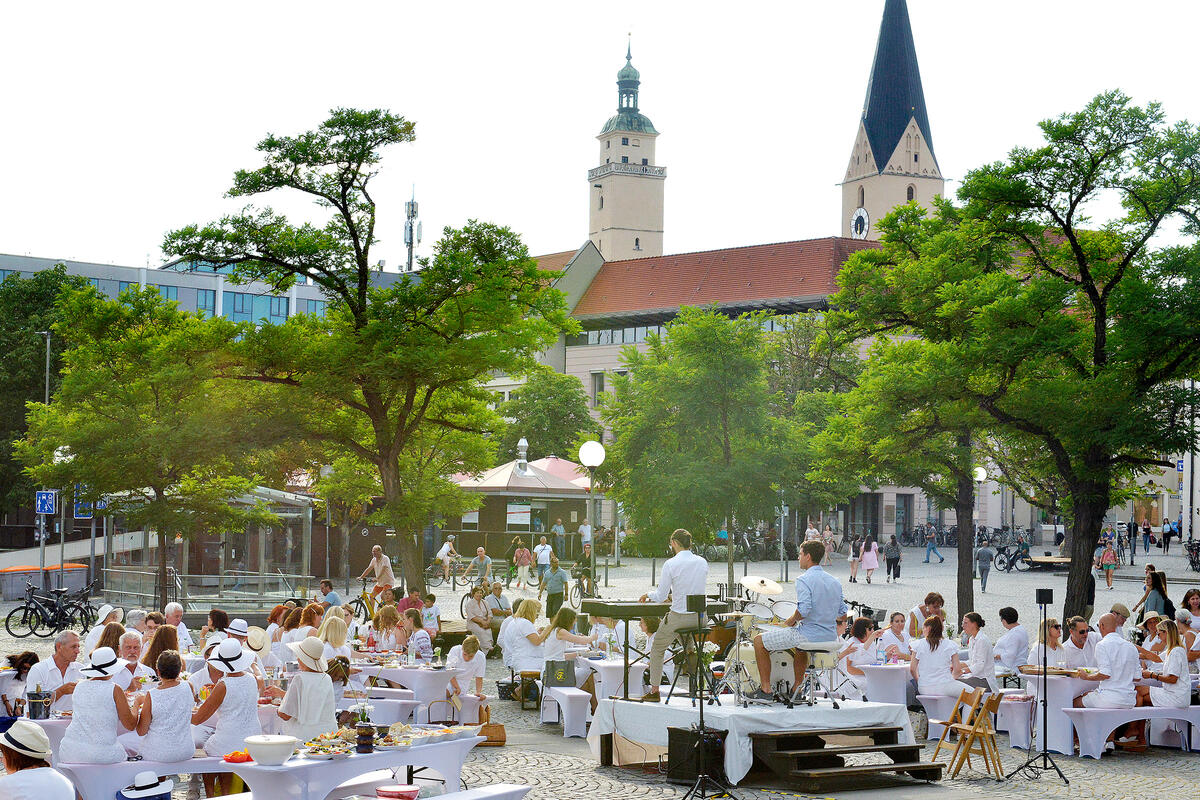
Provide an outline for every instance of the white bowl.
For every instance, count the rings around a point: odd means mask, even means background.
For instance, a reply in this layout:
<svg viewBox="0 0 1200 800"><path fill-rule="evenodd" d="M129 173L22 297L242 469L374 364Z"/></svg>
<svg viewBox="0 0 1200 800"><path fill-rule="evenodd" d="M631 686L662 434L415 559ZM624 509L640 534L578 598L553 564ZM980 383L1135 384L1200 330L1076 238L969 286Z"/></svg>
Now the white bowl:
<svg viewBox="0 0 1200 800"><path fill-rule="evenodd" d="M250 755L258 765L271 766L283 765L292 755L300 740L292 736L278 735L255 735L244 738L244 743Z"/></svg>

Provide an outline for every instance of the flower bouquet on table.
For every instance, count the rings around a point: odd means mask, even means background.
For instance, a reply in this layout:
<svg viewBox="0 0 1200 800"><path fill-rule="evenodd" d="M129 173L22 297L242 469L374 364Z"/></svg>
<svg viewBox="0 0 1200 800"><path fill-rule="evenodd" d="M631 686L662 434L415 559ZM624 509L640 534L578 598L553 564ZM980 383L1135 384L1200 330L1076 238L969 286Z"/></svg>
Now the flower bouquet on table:
<svg viewBox="0 0 1200 800"><path fill-rule="evenodd" d="M355 721L359 724L370 724L370 712L374 711L374 706L362 701L349 705L348 710L355 715Z"/></svg>

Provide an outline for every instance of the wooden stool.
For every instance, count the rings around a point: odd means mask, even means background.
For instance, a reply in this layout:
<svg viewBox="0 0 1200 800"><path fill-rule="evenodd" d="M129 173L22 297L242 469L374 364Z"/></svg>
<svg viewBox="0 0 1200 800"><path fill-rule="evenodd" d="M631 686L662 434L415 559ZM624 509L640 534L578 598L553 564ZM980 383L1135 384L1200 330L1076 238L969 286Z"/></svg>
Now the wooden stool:
<svg viewBox="0 0 1200 800"><path fill-rule="evenodd" d="M529 700L530 688L536 686L538 681L541 677L541 673L537 671L522 671L519 673L520 705L521 710L539 710L539 700Z"/></svg>

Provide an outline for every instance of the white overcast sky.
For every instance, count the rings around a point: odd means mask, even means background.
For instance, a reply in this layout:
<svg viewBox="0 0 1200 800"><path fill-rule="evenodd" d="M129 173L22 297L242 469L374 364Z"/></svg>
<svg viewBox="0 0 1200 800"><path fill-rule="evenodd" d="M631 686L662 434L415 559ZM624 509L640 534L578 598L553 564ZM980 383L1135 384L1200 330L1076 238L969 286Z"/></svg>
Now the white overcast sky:
<svg viewBox="0 0 1200 800"><path fill-rule="evenodd" d="M884 0L792 0L788 2L334 2L192 2L6 3L2 7L0 161L0 252L134 265L160 264L163 232L190 222L204 222L241 205L222 198L234 169L258 164L253 146L267 131L290 134L316 126L332 106L385 107L416 122L417 142L388 151L377 185L381 241L374 252L394 271L403 260L403 204L415 183L428 249L440 228L477 218L513 226L535 254L576 248L587 238L587 170L599 162L595 135L616 107L615 72L623 65L627 32L633 32L634 65L642 72L641 108L660 131L656 162L666 166L666 252L677 252L834 235L840 232L840 189L863 100ZM1189 0L1007 0L1003 2L909 0L937 159L949 179L1004 155L1014 144L1035 144L1039 119L1077 108L1103 89L1122 88L1140 102L1162 100L1169 116L1200 121L1195 49L1200 4ZM271 199L274 207L310 215L307 204Z"/></svg>

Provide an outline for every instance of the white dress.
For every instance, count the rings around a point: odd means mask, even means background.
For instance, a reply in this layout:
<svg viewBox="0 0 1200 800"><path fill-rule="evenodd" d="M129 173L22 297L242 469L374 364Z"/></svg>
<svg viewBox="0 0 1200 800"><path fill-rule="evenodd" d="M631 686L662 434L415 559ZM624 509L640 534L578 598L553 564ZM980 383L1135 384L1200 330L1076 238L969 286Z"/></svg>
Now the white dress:
<svg viewBox="0 0 1200 800"><path fill-rule="evenodd" d="M544 656L546 661L565 661L568 642L564 639L559 639L559 632L563 630L557 627L544 643L543 648Z"/></svg>
<svg viewBox="0 0 1200 800"><path fill-rule="evenodd" d="M245 749L244 739L248 736L262 734L257 708L258 690L256 679L252 675L244 674L237 677L223 676L220 681L225 685L225 696L217 711L215 729L204 745L205 752L211 756L220 756Z"/></svg>
<svg viewBox="0 0 1200 800"><path fill-rule="evenodd" d="M192 757L195 750L191 730L191 718L194 701L191 686L185 682L166 689L153 689L147 695L150 700L152 717L149 729L141 742L140 753L146 760L166 762L182 761Z"/></svg>
<svg viewBox="0 0 1200 800"><path fill-rule="evenodd" d="M958 654L956 643L943 638L936 650L931 650L928 642L924 639L918 639L912 645L912 657L917 660L918 690L919 694L940 695L955 697L963 690L972 691L971 687L953 678L952 669L952 658Z"/></svg>
<svg viewBox="0 0 1200 800"><path fill-rule="evenodd" d="M28 800L33 797L39 800L75 800L76 794L74 786L63 774L51 767L39 767L21 770L9 775L0 774L0 800Z"/></svg>
<svg viewBox="0 0 1200 800"><path fill-rule="evenodd" d="M118 763L126 760L126 751L116 740L119 728L119 721L113 694L115 685L109 680L86 680L78 684L73 694L74 702L73 717L67 728L60 745L58 756L60 762L101 764Z"/></svg>
<svg viewBox="0 0 1200 800"><path fill-rule="evenodd" d="M517 671L532 671L543 672L545 660L543 645L534 645L527 637L537 632L533 623L521 617L516 617L508 630L509 644L512 651L512 668Z"/></svg>
<svg viewBox="0 0 1200 800"><path fill-rule="evenodd" d="M1162 707L1186 707L1190 705L1191 688L1186 656L1187 650L1183 647L1175 647L1165 657L1159 674L1168 675L1175 675L1177 679L1174 684L1164 684L1159 687L1150 687L1149 692L1152 705Z"/></svg>
<svg viewBox="0 0 1200 800"><path fill-rule="evenodd" d="M336 729L334 688L330 676L324 673L302 671L296 674L289 684L287 692L280 705L279 712L288 714L292 719L280 721L280 734L294 736L303 742Z"/></svg>

